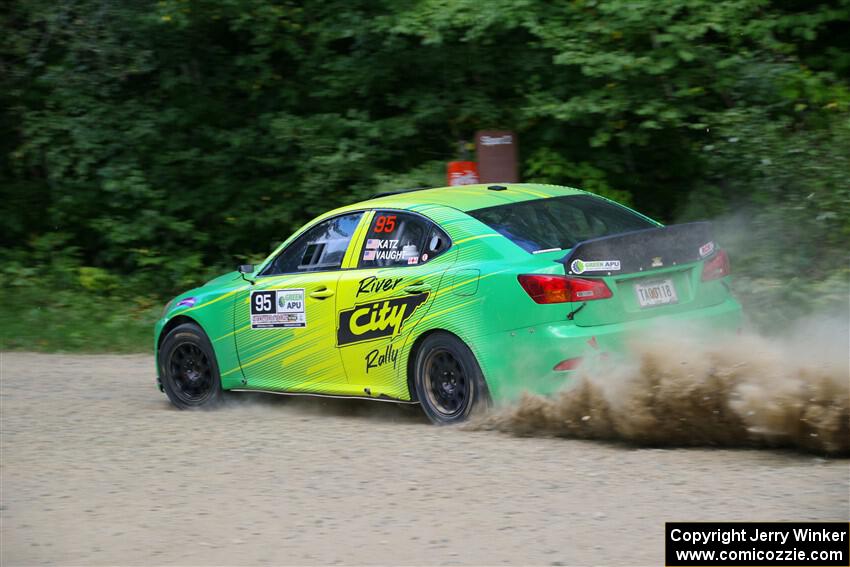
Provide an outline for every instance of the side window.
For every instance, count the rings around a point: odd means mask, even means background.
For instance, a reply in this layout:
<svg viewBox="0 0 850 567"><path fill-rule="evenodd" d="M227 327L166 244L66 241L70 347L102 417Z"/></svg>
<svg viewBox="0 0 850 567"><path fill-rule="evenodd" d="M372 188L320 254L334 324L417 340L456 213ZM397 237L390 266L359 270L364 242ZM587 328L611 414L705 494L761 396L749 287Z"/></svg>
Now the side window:
<svg viewBox="0 0 850 567"><path fill-rule="evenodd" d="M339 270L352 236L362 216L363 212L359 212L332 218L322 222L309 229L288 246L269 266L262 275L269 275L315 271Z"/></svg>
<svg viewBox="0 0 850 567"><path fill-rule="evenodd" d="M429 261L438 256L449 249L451 243L450 239L446 233L436 225L433 224L425 246L425 253L422 257L423 261Z"/></svg>
<svg viewBox="0 0 850 567"><path fill-rule="evenodd" d="M376 211L362 249L359 267L364 268L417 265L427 261L449 248L449 240L445 233L425 218L412 214L394 211Z"/></svg>

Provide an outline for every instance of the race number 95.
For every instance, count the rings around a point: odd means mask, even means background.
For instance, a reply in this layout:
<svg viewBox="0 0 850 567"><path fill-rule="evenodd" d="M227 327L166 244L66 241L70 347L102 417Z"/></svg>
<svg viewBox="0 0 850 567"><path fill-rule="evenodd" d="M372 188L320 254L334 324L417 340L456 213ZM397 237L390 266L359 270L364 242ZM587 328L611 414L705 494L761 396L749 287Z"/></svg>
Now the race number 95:
<svg viewBox="0 0 850 567"><path fill-rule="evenodd" d="M382 215L377 218L375 223L374 232L377 233L391 233L395 230L396 224L397 215Z"/></svg>
<svg viewBox="0 0 850 567"><path fill-rule="evenodd" d="M276 308L275 299L275 291L267 291L263 292L255 292L252 294L251 309L251 314L257 314L274 313Z"/></svg>

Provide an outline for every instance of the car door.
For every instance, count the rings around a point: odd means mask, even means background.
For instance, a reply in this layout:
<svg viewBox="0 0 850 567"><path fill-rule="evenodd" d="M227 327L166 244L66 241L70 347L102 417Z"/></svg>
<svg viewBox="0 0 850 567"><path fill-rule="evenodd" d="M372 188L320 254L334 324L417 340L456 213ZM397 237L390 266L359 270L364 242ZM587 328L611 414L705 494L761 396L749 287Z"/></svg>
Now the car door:
<svg viewBox="0 0 850 567"><path fill-rule="evenodd" d="M335 347L335 323L337 287L341 268L364 213L357 212L337 216L320 222L303 232L261 271L252 287L238 296L235 316L236 344L243 375L247 388L280 391L346 394L350 391L339 353Z"/></svg>
<svg viewBox="0 0 850 567"><path fill-rule="evenodd" d="M400 353L405 340L420 319L425 315L439 288L444 274L450 265L446 252L450 247L449 237L430 220L420 215L405 211L376 210L355 251L358 255L356 269L343 271L339 281L337 306L338 312L336 342L351 385L362 385L361 393L377 397L406 398L406 380L400 380Z"/></svg>

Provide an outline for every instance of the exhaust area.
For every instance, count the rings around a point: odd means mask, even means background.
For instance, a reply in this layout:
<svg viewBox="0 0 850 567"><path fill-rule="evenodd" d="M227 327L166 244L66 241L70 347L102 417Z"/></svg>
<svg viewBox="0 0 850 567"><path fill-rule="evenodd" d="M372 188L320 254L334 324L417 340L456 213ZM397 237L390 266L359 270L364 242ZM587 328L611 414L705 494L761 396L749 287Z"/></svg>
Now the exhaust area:
<svg viewBox="0 0 850 567"><path fill-rule="evenodd" d="M620 441L649 446L693 446L789 448L833 456L850 456L850 375L848 357L848 321L821 318L798 322L793 333L775 339L748 332L736 337L662 329L632 339L623 358L583 363L570 387L550 398L525 394L515 403L479 417L467 427L479 430L494 430L522 436L543 436Z"/></svg>

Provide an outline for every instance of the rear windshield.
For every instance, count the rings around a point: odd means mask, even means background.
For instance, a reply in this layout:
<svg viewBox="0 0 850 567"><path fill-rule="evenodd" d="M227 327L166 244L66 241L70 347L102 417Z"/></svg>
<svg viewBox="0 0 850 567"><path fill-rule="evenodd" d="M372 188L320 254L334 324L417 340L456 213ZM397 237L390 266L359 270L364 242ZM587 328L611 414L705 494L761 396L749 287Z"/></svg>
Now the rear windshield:
<svg viewBox="0 0 850 567"><path fill-rule="evenodd" d="M532 252L572 248L579 242L589 239L659 226L626 208L590 195L571 195L497 206L470 211L470 215L489 226L528 252Z"/></svg>

